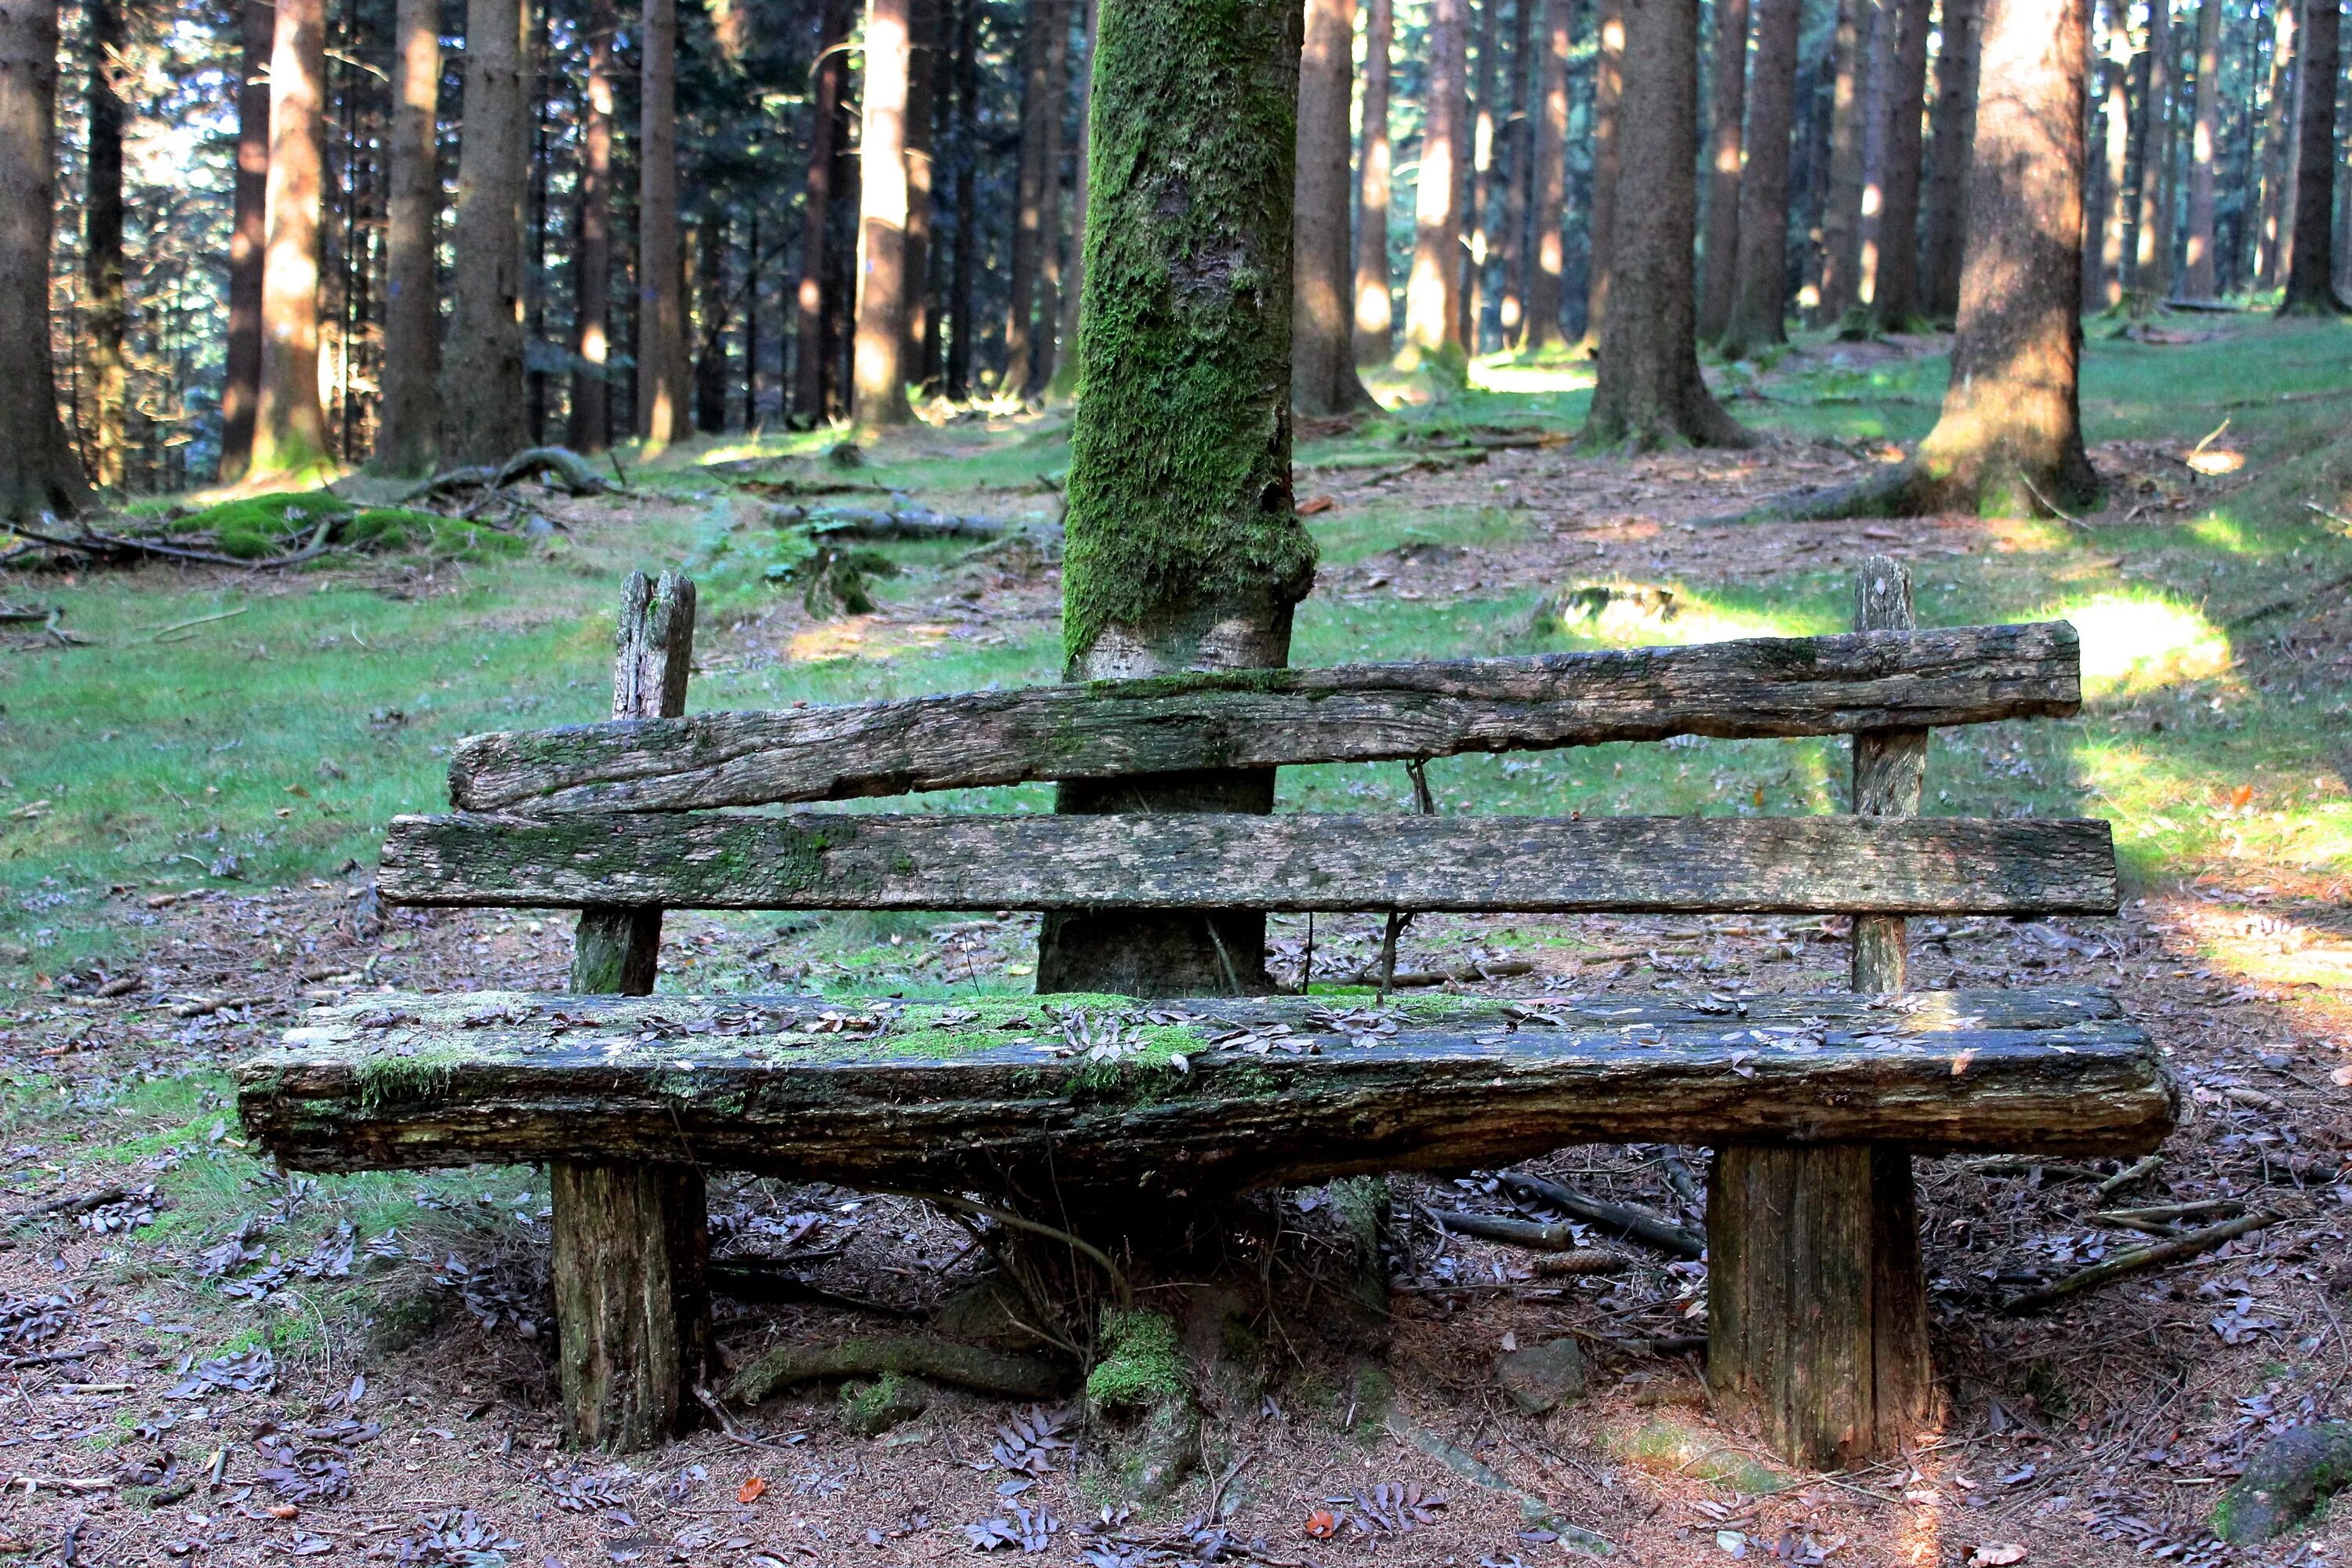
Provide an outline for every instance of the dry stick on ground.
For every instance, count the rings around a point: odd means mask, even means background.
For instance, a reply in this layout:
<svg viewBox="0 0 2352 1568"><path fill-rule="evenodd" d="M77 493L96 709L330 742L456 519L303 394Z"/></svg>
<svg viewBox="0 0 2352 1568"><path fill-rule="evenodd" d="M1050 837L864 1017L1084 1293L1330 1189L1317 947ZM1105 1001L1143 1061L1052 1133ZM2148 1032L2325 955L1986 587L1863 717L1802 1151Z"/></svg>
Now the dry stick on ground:
<svg viewBox="0 0 2352 1568"><path fill-rule="evenodd" d="M1423 1205L1423 1213L1444 1231L1534 1250L1565 1253L1577 1252L1582 1246L1571 1228L1565 1225L1479 1215L1446 1208Z"/></svg>
<svg viewBox="0 0 2352 1568"><path fill-rule="evenodd" d="M2277 1223L2285 1216L2272 1212L2249 1215L2181 1236L2151 1247L2119 1254L2090 1268L2064 1277L2045 1287L2019 1295L2001 1304L2000 1311L2007 1316L2031 1313L2055 1304L2071 1296L2146 1270L2194 1258L2234 1238Z"/></svg>
<svg viewBox="0 0 2352 1568"><path fill-rule="evenodd" d="M2100 1182L2095 1189L2095 1195L2104 1199L2146 1177L2160 1167L2164 1161L2161 1154L2151 1153L2143 1157L2117 1173Z"/></svg>
<svg viewBox="0 0 2352 1568"><path fill-rule="evenodd" d="M53 535L16 523L13 531L45 545L69 550L97 558L139 553L183 563L221 565L253 571L275 570L314 560L324 552L329 533L336 523L349 521L355 513L336 511L321 519L300 551L283 556L251 559L168 545L133 536L110 535L85 529L79 537Z"/></svg>
<svg viewBox="0 0 2352 1568"><path fill-rule="evenodd" d="M1515 1193L1557 1207L1609 1233L1685 1259L1696 1259L1705 1255L1706 1244L1702 1237L1643 1209L1598 1200L1545 1178L1507 1171L1498 1179Z"/></svg>
<svg viewBox="0 0 2352 1568"><path fill-rule="evenodd" d="M121 1185L110 1185L91 1193L54 1199L29 1206L12 1216L12 1224L22 1225L41 1218L86 1213L122 1200L128 1195Z"/></svg>

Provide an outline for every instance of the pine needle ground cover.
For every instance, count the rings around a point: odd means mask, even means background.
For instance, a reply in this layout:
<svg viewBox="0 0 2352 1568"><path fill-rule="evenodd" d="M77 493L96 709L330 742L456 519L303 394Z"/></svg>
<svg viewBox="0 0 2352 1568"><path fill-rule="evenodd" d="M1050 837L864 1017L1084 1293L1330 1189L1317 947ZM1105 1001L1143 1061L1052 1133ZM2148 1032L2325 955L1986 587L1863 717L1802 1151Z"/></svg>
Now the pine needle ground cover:
<svg viewBox="0 0 2352 1568"><path fill-rule="evenodd" d="M1855 563L1882 552L1909 562L1926 625L2066 616L2083 632L2087 693L2081 719L1938 734L1928 764L1933 812L2109 817L2132 884L2117 921L1917 922L1922 983L2110 985L2173 1052L2193 1111L2159 1166L2140 1173L1939 1161L1920 1175L1950 1424L1910 1470L1829 1484L1780 1472L1709 1418L1685 1362L1640 1352L1704 1330L1702 1268L1632 1250L1617 1274L1540 1276L1530 1254L1436 1232L1424 1206L1517 1214L1487 1177L1394 1184L1394 1331L1383 1358L1257 1332L1259 1382L1214 1400L1202 1466L1135 1526L1170 1531L1218 1499L1271 1558L1547 1561L1573 1530L1662 1563L1846 1542L1829 1561L1954 1562L2009 1543L2048 1563L2208 1559L2213 1503L2273 1430L2332 1407L2343 1378L2352 926L2345 915L2352 552L2352 327L2198 321L2143 342L2092 322L2084 413L2108 499L2077 520L1740 525L1709 522L1768 493L1864 473L1932 425L1945 372L1933 342L1803 342L1771 366L1709 367L1738 416L1777 437L1758 451L1595 458L1570 447L1587 394L1572 363L1479 364L1458 397L1303 435L1295 488L1322 558L1293 655L1299 664L1448 657L1843 630ZM1121 1474L1072 1406L1068 1449L1006 1438L1009 1407L939 1392L807 1386L749 1417L767 1450L707 1434L625 1467L558 1453L550 1407L545 1178L526 1169L289 1180L240 1148L224 1068L320 1001L387 985L559 987L571 921L553 912L382 910L367 891L385 819L443 805L447 747L467 732L588 720L605 709L613 605L628 570L676 565L702 585L695 708L841 701L1056 679L1062 657L1055 521L1066 420L1055 414L965 420L875 443L852 470L817 437L705 442L629 468L633 494L539 501L556 531L478 557L418 540L278 574L157 565L0 577L0 1207L23 1215L0 1255L0 1347L21 1394L0 1416L11 1472L108 1484L11 1492L0 1539L145 1535L237 1563L393 1548L601 1562L614 1551L962 1562L975 1529L1076 1559ZM726 1300L725 1355L877 1330L868 1304L937 1319L982 1273L969 1237L940 1210L907 1199L720 1178L711 1194L719 1260L783 1259L819 1298ZM1400 971L1495 975L1473 989L1652 993L1835 988L1845 951L1832 922L1507 919L1414 921ZM666 986L1009 997L1031 984L1035 921L982 912L934 916L670 917ZM1697 741L1433 763L1430 787L1442 812L1782 814L1843 809L1843 744ZM812 599L779 567L806 559L772 506L847 483L939 510L1034 525L1003 544L882 542L867 614ZM2224 1249L2009 1323L1997 1302L2147 1239L2104 1215L2172 1205L2278 1216ZM1694 1224L1685 1151L1568 1150L1536 1169ZM1549 1416L1487 1416L1496 1357L1567 1334L1584 1342L1591 1392ZM1381 933L1373 918L1272 922L1274 972L1353 993ZM1383 814L1412 806L1402 767L1288 770L1280 807ZM299 496L211 518L208 536L277 554L304 535ZM1049 810L1050 790L1030 786L929 801L940 809ZM1281 1195L1286 1225L1323 1224L1338 1197ZM202 1468L214 1450L253 1507L228 1508Z"/></svg>

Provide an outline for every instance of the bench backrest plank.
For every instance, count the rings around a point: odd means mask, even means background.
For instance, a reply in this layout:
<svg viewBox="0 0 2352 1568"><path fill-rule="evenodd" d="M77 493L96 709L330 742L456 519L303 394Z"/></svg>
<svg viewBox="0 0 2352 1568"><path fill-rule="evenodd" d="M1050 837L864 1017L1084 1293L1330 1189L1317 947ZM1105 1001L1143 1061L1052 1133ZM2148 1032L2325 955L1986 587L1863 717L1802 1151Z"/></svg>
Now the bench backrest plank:
<svg viewBox="0 0 2352 1568"><path fill-rule="evenodd" d="M1787 638L1520 658L1269 671L1046 687L772 711L730 711L467 737L452 754L451 802L460 809L559 812L667 811L804 802L1119 774L1391 760L1702 735L1728 738L1812 736L2074 714L2079 708L2079 649L2074 630L2063 622Z"/></svg>
<svg viewBox="0 0 2352 1568"><path fill-rule="evenodd" d="M625 904L707 909L890 910L1102 909L1563 912L2113 913L2118 900L2111 835L2105 821L1816 816L1746 818L1120 815L1086 816L803 813L783 816L643 814L551 817L463 814L394 819L378 880L384 897L402 904L542 907Z"/></svg>

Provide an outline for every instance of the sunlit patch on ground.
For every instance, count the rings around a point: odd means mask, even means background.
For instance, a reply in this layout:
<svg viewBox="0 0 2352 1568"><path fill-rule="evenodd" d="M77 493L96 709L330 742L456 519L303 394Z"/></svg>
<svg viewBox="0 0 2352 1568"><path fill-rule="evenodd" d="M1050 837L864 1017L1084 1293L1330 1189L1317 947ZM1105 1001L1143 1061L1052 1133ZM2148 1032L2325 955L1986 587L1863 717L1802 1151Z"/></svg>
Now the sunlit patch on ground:
<svg viewBox="0 0 2352 1568"><path fill-rule="evenodd" d="M1596 370L1591 362L1528 364L1506 361L1478 361L1469 367L1469 384L1479 390L1518 395L1543 395L1589 390L1596 384Z"/></svg>
<svg viewBox="0 0 2352 1568"><path fill-rule="evenodd" d="M2352 931L2336 931L2271 912L2182 902L2171 910L2176 924L2198 942L2214 961L2251 982L2352 994Z"/></svg>
<svg viewBox="0 0 2352 1568"><path fill-rule="evenodd" d="M892 622L878 615L866 615L817 624L793 635L786 645L786 657L793 663L814 663L848 658L886 659L907 651L937 646L952 635L952 627L939 624L907 624Z"/></svg>
<svg viewBox="0 0 2352 1568"><path fill-rule="evenodd" d="M2086 697L2128 696L2182 682L2221 676L2231 667L2232 654L2229 637L2200 610L2157 593L2105 593L2058 606L2052 614L2073 623L2081 637L2083 682Z"/></svg>

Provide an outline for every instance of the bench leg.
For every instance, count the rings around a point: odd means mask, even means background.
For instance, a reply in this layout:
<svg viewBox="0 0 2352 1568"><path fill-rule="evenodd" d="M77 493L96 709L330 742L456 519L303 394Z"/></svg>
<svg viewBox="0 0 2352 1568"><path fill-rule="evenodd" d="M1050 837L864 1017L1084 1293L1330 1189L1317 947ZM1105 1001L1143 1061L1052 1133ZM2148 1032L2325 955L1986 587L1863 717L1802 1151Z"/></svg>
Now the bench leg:
<svg viewBox="0 0 2352 1568"><path fill-rule="evenodd" d="M1792 1463L1810 1468L1839 1468L1885 1458L1934 1417L1936 1393L1927 1349L1915 1193L1909 1156L1898 1148L1853 1144L1805 1148L1734 1146L1717 1151L1708 1199L1709 1287L1708 1381L1722 1411Z"/></svg>
<svg viewBox="0 0 2352 1568"><path fill-rule="evenodd" d="M698 1412L693 1390L703 1375L709 1336L705 1184L700 1171L679 1165L558 1163L551 1168L553 1223L552 1280L559 1337L563 1436L568 1447L625 1452L655 1447L694 1424Z"/></svg>

